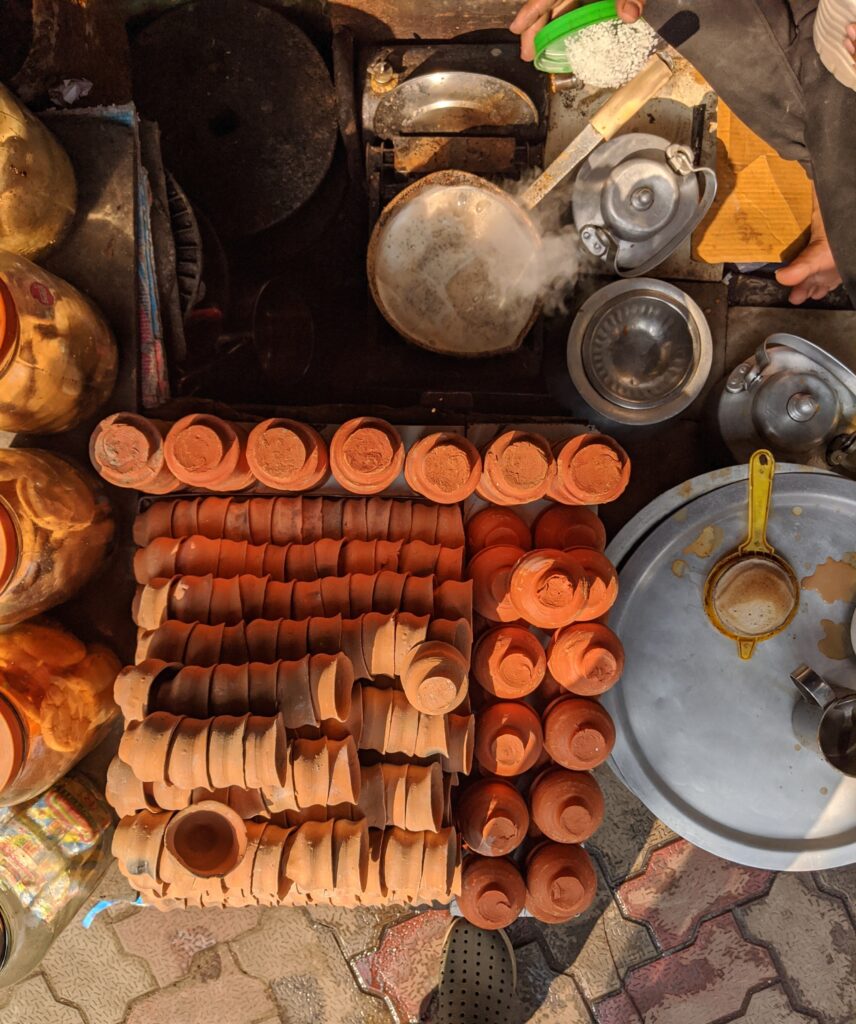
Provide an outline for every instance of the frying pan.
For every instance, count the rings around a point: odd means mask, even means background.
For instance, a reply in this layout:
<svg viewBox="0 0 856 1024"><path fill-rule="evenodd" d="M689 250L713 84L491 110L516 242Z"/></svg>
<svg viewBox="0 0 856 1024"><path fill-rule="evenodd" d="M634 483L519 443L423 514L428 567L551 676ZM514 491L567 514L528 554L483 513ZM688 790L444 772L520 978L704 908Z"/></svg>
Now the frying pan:
<svg viewBox="0 0 856 1024"><path fill-rule="evenodd" d="M370 239L367 261L368 278L375 304L398 333L413 343L436 352L462 357L482 357L515 350L528 332L539 312L538 288L539 266L543 245L531 211L603 141L614 136L641 107L661 90L673 73L665 58L655 53L633 80L615 92L590 120L586 127L536 180L517 198L476 175L455 170L432 173L404 189L381 213Z"/></svg>

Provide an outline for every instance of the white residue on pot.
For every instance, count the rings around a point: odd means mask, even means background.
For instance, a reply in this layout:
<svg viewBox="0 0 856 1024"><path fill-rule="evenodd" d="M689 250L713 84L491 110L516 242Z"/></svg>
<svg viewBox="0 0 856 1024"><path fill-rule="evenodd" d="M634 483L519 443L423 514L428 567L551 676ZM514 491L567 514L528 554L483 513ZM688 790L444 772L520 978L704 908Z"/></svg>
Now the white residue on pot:
<svg viewBox="0 0 856 1024"><path fill-rule="evenodd" d="M641 18L634 23L629 24L616 20L603 22L590 26L568 36L565 41L566 52L572 72L587 85L600 88L616 88L631 80L642 68L657 46L658 38L656 32Z"/></svg>

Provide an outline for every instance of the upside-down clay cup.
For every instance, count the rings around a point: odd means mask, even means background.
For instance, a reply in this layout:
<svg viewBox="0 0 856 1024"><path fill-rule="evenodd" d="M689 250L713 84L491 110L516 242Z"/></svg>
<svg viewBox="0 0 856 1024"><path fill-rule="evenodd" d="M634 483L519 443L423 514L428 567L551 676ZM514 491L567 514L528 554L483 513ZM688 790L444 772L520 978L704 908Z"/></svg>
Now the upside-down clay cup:
<svg viewBox="0 0 856 1024"><path fill-rule="evenodd" d="M586 607L589 589L582 565L577 558L556 549L534 550L521 558L511 573L509 595L511 603L520 617L534 626L544 629L555 629L567 625L576 620Z"/></svg>
<svg viewBox="0 0 856 1024"><path fill-rule="evenodd" d="M526 868L526 882L527 890L526 907L534 917L546 923L555 924L564 923L579 915L590 906L594 899L597 887L597 878L589 856L581 847L548 842L535 848L529 855Z"/></svg>
<svg viewBox="0 0 856 1024"><path fill-rule="evenodd" d="M407 454L404 471L406 480L411 489L429 499L442 504L452 504L466 500L475 490L481 477L481 457L476 447L461 434L437 432L420 439Z"/></svg>
<svg viewBox="0 0 856 1024"><path fill-rule="evenodd" d="M564 843L580 843L590 838L603 821L605 809L603 794L595 778L589 773L571 771L560 767L551 767L537 777L530 790L530 802L533 821L543 834L554 841Z"/></svg>
<svg viewBox="0 0 856 1024"><path fill-rule="evenodd" d="M506 777L519 775L535 765L542 749L543 740L541 724L537 714L528 705L518 702L502 701L492 705L478 715L476 730L476 758L484 771Z"/></svg>
<svg viewBox="0 0 856 1024"><path fill-rule="evenodd" d="M583 571L588 590L585 605L578 617L582 621L592 621L605 615L616 601L619 589L618 575L616 569L605 555L593 549L580 547L569 550L566 554L576 561Z"/></svg>
<svg viewBox="0 0 856 1024"><path fill-rule="evenodd" d="M596 696L607 691L619 680L624 667L625 655L621 641L609 627L599 623L575 623L556 632L549 645L547 655L550 673L563 688L582 696Z"/></svg>
<svg viewBox="0 0 856 1024"><path fill-rule="evenodd" d="M135 489L151 494L165 494L176 490L181 486L180 482L168 468L164 458L164 437L169 425L131 413L116 413L102 420L91 434L89 449L92 464L103 478L116 486Z"/></svg>
<svg viewBox="0 0 856 1024"><path fill-rule="evenodd" d="M552 450L548 442L541 435L512 430L504 432L485 448L484 453L482 478L478 488L479 495L496 505L515 505L536 501L545 496L556 475L556 466Z"/></svg>
<svg viewBox="0 0 856 1024"><path fill-rule="evenodd" d="M295 493L312 489L324 482L329 472L329 460L326 442L313 427L290 419L272 418L256 425L250 433L247 443L247 459L250 469L261 483L275 490Z"/></svg>
<svg viewBox="0 0 856 1024"><path fill-rule="evenodd" d="M630 460L625 450L613 439L605 435L595 434L583 434L556 446L556 461L557 469L548 491L549 497L566 504L577 505L603 504L614 500L621 495L629 483L631 468Z"/></svg>
<svg viewBox="0 0 856 1024"><path fill-rule="evenodd" d="M529 813L525 800L510 783L494 779L481 779L467 787L457 801L457 820L461 836L473 852L488 857L499 857L510 853L522 843L529 829Z"/></svg>
<svg viewBox="0 0 856 1024"><path fill-rule="evenodd" d="M604 762L610 754L615 742L615 727L610 715L597 701L579 697L561 697L546 709L543 721L545 749L557 763L571 770L588 771Z"/></svg>
<svg viewBox="0 0 856 1024"><path fill-rule="evenodd" d="M460 909L465 918L477 927L488 930L508 927L518 916L524 907L526 899L526 885L517 867L510 861L504 858L485 858L477 856L468 856L463 864L461 894L458 899Z"/></svg>
<svg viewBox="0 0 856 1024"><path fill-rule="evenodd" d="M512 570L525 553L521 548L509 545L498 545L481 549L470 561L467 570L467 575L473 582L473 603L475 611L490 621L499 622L514 622L520 617L511 599L511 580Z"/></svg>
<svg viewBox="0 0 856 1024"><path fill-rule="evenodd" d="M336 430L330 448L330 459L333 475L340 484L348 490L360 494L376 494L384 490L396 479L404 465L405 449L398 431L385 420L369 417L360 417L346 422Z"/></svg>
<svg viewBox="0 0 856 1024"><path fill-rule="evenodd" d="M500 545L519 547L525 551L532 547L532 537L530 529L523 519L509 508L491 506L475 513L466 523L466 540L469 553L471 557L484 548Z"/></svg>
<svg viewBox="0 0 856 1024"><path fill-rule="evenodd" d="M505 625L493 629L482 635L475 649L473 661L473 670L477 680L484 689L500 699L518 699L526 696L538 688L546 672L546 655L540 640L527 628L515 625Z"/></svg>
<svg viewBox="0 0 856 1024"><path fill-rule="evenodd" d="M245 434L242 427L209 414L191 414L174 423L167 434L164 451L168 468L182 482L191 486L223 490L239 490L249 486L255 481L245 457Z"/></svg>
<svg viewBox="0 0 856 1024"><path fill-rule="evenodd" d="M578 547L587 547L603 551L606 545L606 530L601 520L591 509L581 506L555 504L547 508L537 519L534 526L534 547L565 550Z"/></svg>

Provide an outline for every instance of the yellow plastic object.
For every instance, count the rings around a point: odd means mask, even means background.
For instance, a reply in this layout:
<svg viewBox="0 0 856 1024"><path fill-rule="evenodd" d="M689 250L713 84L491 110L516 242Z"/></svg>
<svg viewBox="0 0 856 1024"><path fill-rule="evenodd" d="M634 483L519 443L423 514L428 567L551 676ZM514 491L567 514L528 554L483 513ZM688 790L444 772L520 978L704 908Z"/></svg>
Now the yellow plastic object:
<svg viewBox="0 0 856 1024"><path fill-rule="evenodd" d="M775 470L775 459L769 450L758 450L751 456L749 467L748 521L747 538L737 549L718 561L706 580L703 598L705 611L715 628L736 642L741 659L750 660L757 644L783 631L794 617L799 603L799 583L789 563L779 556L768 542L766 534Z"/></svg>

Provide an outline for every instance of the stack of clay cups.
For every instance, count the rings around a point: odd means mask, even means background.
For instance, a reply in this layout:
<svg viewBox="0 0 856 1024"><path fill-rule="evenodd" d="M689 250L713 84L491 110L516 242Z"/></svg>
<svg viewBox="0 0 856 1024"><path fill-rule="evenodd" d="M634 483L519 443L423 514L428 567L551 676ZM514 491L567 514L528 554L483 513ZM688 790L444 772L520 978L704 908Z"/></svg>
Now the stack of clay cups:
<svg viewBox="0 0 856 1024"><path fill-rule="evenodd" d="M624 656L620 641L604 623L587 620L604 615L617 595L617 576L603 555L607 535L599 518L588 508L552 504L538 516L532 529L509 508L484 508L467 522L467 540L473 571L475 608L492 624L481 633L474 650L473 673L487 703L477 716L476 757L484 777L463 790L457 801L457 820L468 852L462 875L461 911L480 928L506 927L523 909L546 922L557 923L581 914L593 900L597 881L591 860L581 846L598 828L604 817L604 797L590 770L608 757L615 736L611 718L595 698L615 684L622 672ZM567 590L577 609L570 622L561 612L551 619L550 612L561 607ZM530 626L550 631L546 652L542 637L531 630ZM557 600L546 604L538 595L555 590ZM493 553L500 570L485 567ZM525 858L522 853L527 835L532 839ZM568 577L569 583L551 578L551 574Z"/></svg>

